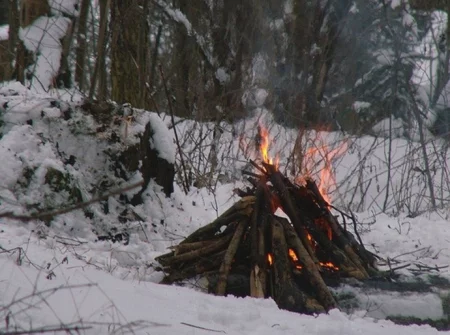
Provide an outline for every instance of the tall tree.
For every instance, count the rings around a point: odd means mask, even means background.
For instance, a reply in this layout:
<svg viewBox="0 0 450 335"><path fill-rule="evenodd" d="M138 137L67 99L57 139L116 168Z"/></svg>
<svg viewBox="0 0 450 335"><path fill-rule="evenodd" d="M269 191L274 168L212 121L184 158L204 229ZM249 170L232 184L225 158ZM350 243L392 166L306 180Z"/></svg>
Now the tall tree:
<svg viewBox="0 0 450 335"><path fill-rule="evenodd" d="M12 77L14 58L15 60L16 45L18 37L19 11L18 4L17 0L4 0L0 2L0 25L8 25L8 40L0 40L0 81L6 80L10 80Z"/></svg>
<svg viewBox="0 0 450 335"><path fill-rule="evenodd" d="M84 91L85 79L85 71L86 49L87 43L86 39L87 29L87 21L89 10L91 0L81 0L80 13L78 22L77 41L76 55L75 66L75 81L78 85L80 91Z"/></svg>
<svg viewBox="0 0 450 335"><path fill-rule="evenodd" d="M149 41L147 20L144 12L144 8L138 0L113 0L111 11L111 28L112 32L111 45L111 98L119 103L123 103L127 102L136 107L144 108L149 107L147 97L145 84L148 73L148 51ZM144 81L141 76L145 76Z"/></svg>
<svg viewBox="0 0 450 335"><path fill-rule="evenodd" d="M445 36L444 35L440 37L442 44L439 50L437 77L436 82L432 83L434 87L433 91L434 93L431 98L430 105L434 108L450 78L449 68L450 58L450 25L448 21L450 13L450 0L410 0L410 4L412 9L430 12L438 10L446 12L447 16L447 24Z"/></svg>
<svg viewBox="0 0 450 335"><path fill-rule="evenodd" d="M99 2L100 6L100 20L99 35L97 45L97 55L94 68L94 72L91 78L91 84L89 92L89 99L92 99L96 90L98 91L96 96L98 100L104 100L106 97L106 89L107 91L106 82L106 72L107 70L105 66L106 47L107 39L107 28L108 16L111 5L111 0L103 0ZM98 83L98 90L97 87L97 82Z"/></svg>

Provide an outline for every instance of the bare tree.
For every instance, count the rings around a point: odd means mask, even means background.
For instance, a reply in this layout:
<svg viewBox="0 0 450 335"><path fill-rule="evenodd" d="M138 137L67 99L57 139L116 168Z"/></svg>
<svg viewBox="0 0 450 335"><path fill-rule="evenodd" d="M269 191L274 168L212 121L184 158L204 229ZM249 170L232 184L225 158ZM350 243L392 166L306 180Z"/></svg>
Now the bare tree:
<svg viewBox="0 0 450 335"><path fill-rule="evenodd" d="M91 84L89 92L89 99L92 100L97 87L97 82L99 82L99 87L97 91L97 100L104 100L106 97L106 72L107 70L105 66L106 47L107 39L107 29L108 15L111 4L111 0L103 0L99 2L100 6L100 23L99 36L97 46L97 55L95 64L94 68L94 72L91 78Z"/></svg>
<svg viewBox="0 0 450 335"><path fill-rule="evenodd" d="M80 14L78 22L77 41L76 55L75 68L75 82L78 83L78 87L82 92L84 90L85 80L85 71L86 49L87 43L86 39L87 29L87 21L89 10L91 0L81 0Z"/></svg>
<svg viewBox="0 0 450 335"><path fill-rule="evenodd" d="M128 102L136 107L145 108L148 104L145 93L147 90L145 86L149 70L148 67L148 47L149 43L148 30L144 9L137 0L113 0L111 11L111 28L112 32L111 45L111 98L120 103ZM140 28L136 30L136 25Z"/></svg>

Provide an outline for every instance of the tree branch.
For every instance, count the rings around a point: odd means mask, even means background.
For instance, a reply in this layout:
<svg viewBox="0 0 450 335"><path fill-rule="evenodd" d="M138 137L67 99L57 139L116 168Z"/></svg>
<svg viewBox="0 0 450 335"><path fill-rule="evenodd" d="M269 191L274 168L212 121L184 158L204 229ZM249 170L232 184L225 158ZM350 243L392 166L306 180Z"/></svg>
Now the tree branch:
<svg viewBox="0 0 450 335"><path fill-rule="evenodd" d="M58 215L64 214L75 210L84 208L100 201L107 200L111 196L118 195L143 185L145 181L140 181L140 182L109 192L98 197L85 202L81 202L72 206L56 210L50 211L42 211L34 214L26 215L15 214L12 212L8 212L0 213L0 218L5 218L12 219L24 222L28 222L34 220L50 220L54 217Z"/></svg>

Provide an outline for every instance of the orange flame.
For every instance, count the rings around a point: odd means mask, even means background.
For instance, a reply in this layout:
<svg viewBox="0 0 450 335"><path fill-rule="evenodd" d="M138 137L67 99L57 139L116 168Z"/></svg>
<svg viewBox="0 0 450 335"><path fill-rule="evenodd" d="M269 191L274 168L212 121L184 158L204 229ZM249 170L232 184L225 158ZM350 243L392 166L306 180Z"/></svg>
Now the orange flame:
<svg viewBox="0 0 450 335"><path fill-rule="evenodd" d="M269 156L270 138L268 129L266 128L261 124L259 124L258 127L259 147L263 162L273 165L278 169L279 159L278 155L273 159Z"/></svg>
<svg viewBox="0 0 450 335"><path fill-rule="evenodd" d="M336 266L331 262L319 262L319 265L322 267L326 268L336 271L340 270L338 269L340 268ZM289 256L292 260L294 262L298 262L298 257L293 249L289 249L288 252ZM272 254L268 253L267 255L267 259L270 266L273 265L273 258ZM295 267L300 270L303 268L302 265L298 264L295 264Z"/></svg>
<svg viewBox="0 0 450 335"><path fill-rule="evenodd" d="M289 255L293 261L296 261L294 262L298 261L298 258L293 249L289 249L288 251Z"/></svg>
<svg viewBox="0 0 450 335"><path fill-rule="evenodd" d="M310 147L306 152L304 158L305 165L304 168L304 174L306 177L310 177L314 170L320 170L318 181L318 187L321 194L325 201L329 204L331 204L330 191L336 184L335 176L332 167L332 162L344 154L347 149L347 143L344 143L333 149L332 149L326 144L324 139L317 133L316 137L313 141L315 147ZM302 182L303 177L299 177L299 181Z"/></svg>
<svg viewBox="0 0 450 335"><path fill-rule="evenodd" d="M294 262L298 262L298 258L294 250L293 249L289 249L288 252L290 257ZM302 265L298 264L295 264L295 267L300 270L302 269Z"/></svg>
<svg viewBox="0 0 450 335"><path fill-rule="evenodd" d="M329 262L319 262L319 264L323 267L324 267L337 271L339 270L339 267L335 266L333 263Z"/></svg>

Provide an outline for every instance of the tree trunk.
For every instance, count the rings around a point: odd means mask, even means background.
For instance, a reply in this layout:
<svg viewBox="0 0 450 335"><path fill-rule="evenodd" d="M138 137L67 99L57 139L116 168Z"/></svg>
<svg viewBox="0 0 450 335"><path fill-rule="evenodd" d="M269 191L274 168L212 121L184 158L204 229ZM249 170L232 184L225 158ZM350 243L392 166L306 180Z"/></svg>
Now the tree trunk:
<svg viewBox="0 0 450 335"><path fill-rule="evenodd" d="M0 1L0 25L3 25L8 24L8 1L2 0L4 1Z"/></svg>
<svg viewBox="0 0 450 335"><path fill-rule="evenodd" d="M450 7L450 1L448 0L409 0L409 3L412 9L428 11L437 10L442 10L447 11Z"/></svg>
<svg viewBox="0 0 450 335"><path fill-rule="evenodd" d="M102 78L106 76L106 72L104 60L105 56L106 40L106 34L108 18L108 12L111 4L111 0L104 0L100 2L100 24L99 39L97 45L97 56L94 68L94 72L91 81L91 85L89 95L89 99L92 100L97 86L97 81L100 81L99 88L97 92L97 99L101 101L105 99L105 85L104 80L99 80L98 77Z"/></svg>
<svg viewBox="0 0 450 335"><path fill-rule="evenodd" d="M0 81L10 80L12 76L12 72L13 70L12 65L14 61L15 56L16 43L18 35L18 7L17 0L8 0L0 2L0 25L7 24L9 25L9 35L7 40L0 41Z"/></svg>
<svg viewBox="0 0 450 335"><path fill-rule="evenodd" d="M78 85L80 91L84 91L85 77L85 70L86 48L87 19L89 11L90 0L82 0L81 3L80 14L78 23L77 42L76 54L75 75L75 81Z"/></svg>
<svg viewBox="0 0 450 335"><path fill-rule="evenodd" d="M74 29L76 22L76 18L72 18L70 23L68 29L66 36L62 40L62 51L59 71L55 79L56 87L61 88L72 88L72 73L69 64L69 55L74 35Z"/></svg>
<svg viewBox="0 0 450 335"><path fill-rule="evenodd" d="M148 38L148 27L145 19L143 10L137 0L113 0L112 4L111 19L112 34L111 53L111 77L112 87L111 98L119 103L131 103L134 107L145 108L149 107L146 97L146 90L140 85L143 83L142 74L146 79L148 57L142 56L148 54L147 52L149 43ZM136 29L136 22L141 22L138 29ZM144 45L141 45L141 41L145 41Z"/></svg>

